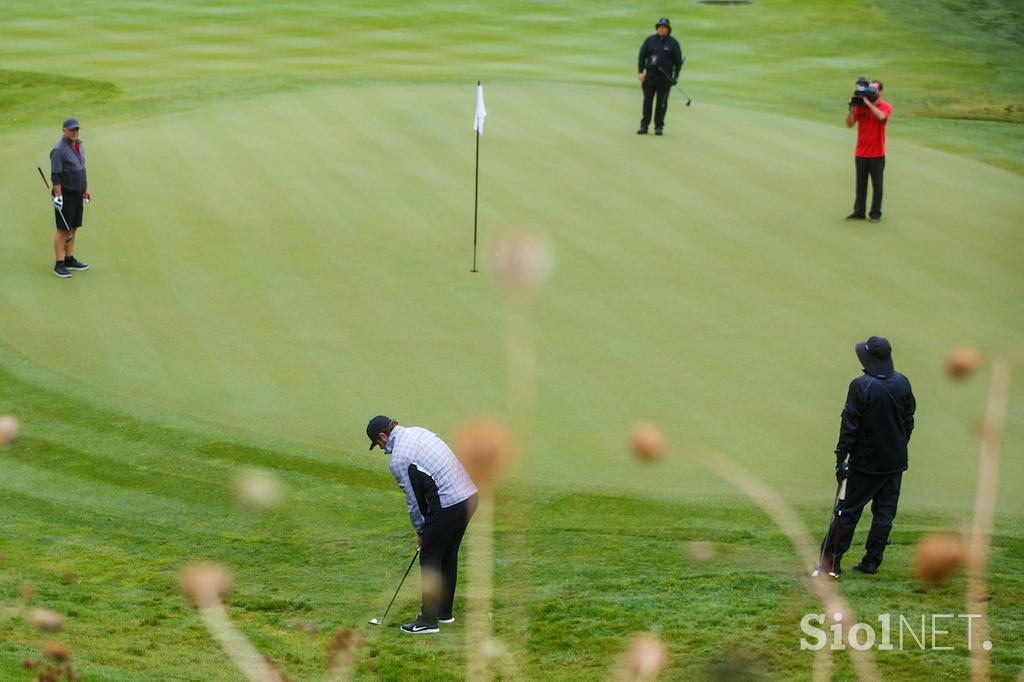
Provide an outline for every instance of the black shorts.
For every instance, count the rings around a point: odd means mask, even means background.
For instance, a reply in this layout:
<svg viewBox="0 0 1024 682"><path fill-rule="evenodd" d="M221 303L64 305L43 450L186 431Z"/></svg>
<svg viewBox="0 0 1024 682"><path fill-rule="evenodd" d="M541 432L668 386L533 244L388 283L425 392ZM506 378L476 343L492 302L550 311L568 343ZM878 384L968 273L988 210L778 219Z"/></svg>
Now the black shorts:
<svg viewBox="0 0 1024 682"><path fill-rule="evenodd" d="M83 193L64 190L62 193L63 199L63 208L59 213L55 207L55 216L56 228L59 230L65 230L69 227L73 229L82 226L84 209ZM64 215L62 220L61 213ZM67 225L64 224L66 219Z"/></svg>

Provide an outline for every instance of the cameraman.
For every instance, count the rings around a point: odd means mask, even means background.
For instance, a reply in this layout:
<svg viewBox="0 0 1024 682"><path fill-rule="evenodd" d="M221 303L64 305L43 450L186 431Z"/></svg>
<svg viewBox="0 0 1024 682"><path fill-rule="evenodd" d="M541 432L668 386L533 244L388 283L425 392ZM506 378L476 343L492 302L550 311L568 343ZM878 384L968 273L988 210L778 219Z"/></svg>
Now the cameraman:
<svg viewBox="0 0 1024 682"><path fill-rule="evenodd" d="M669 19L661 17L656 24L656 33L649 36L641 46L638 58L638 79L641 83L644 97L642 119L637 134L646 136L652 115L652 105L657 94L657 103L653 113L655 126L655 135L662 135L670 91L673 84L677 81L684 59L678 41L671 37L671 27Z"/></svg>
<svg viewBox="0 0 1024 682"><path fill-rule="evenodd" d="M865 220L865 214L868 176L870 176L872 187L872 202L869 216L872 223L878 222L881 217L881 206L883 194L883 176L885 164L885 129L893 107L882 99L883 84L875 79L869 83L866 93L851 100L846 119L847 128L851 128L856 124L858 129L855 155L856 175L856 196L853 212L847 216L846 220Z"/></svg>

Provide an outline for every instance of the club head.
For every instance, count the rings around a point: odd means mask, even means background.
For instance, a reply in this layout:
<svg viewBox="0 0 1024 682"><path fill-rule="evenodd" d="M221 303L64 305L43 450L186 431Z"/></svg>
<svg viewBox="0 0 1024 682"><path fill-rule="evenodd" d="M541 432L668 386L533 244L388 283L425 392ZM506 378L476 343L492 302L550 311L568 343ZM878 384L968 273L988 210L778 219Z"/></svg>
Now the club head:
<svg viewBox="0 0 1024 682"><path fill-rule="evenodd" d="M380 624L378 619L377 618L373 618L369 620L368 623L374 625L378 625Z"/></svg>
<svg viewBox="0 0 1024 682"><path fill-rule="evenodd" d="M688 107L692 106L691 105L691 101L689 100L687 100L686 105Z"/></svg>

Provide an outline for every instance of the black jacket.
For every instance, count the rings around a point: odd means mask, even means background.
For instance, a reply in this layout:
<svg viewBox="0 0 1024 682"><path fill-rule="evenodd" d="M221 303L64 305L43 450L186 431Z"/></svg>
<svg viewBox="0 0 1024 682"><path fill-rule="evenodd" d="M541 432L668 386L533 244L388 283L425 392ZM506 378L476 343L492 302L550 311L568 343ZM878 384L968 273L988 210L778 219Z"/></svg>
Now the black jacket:
<svg viewBox="0 0 1024 682"><path fill-rule="evenodd" d="M79 139L79 153L76 154L70 140L63 136L50 153L51 163L51 183L62 185L62 190L73 192L84 192L88 186L85 164L85 153L84 144Z"/></svg>
<svg viewBox="0 0 1024 682"><path fill-rule="evenodd" d="M881 378L863 374L850 383L845 405L841 417L841 425L836 455L850 454L850 469L871 474L887 474L905 471L908 467L907 447L913 430L916 403L908 378L895 371L891 377Z"/></svg>
<svg viewBox="0 0 1024 682"><path fill-rule="evenodd" d="M684 60L678 41L670 35L663 38L657 34L653 34L645 40L640 49L638 59L638 73L646 70L646 74L665 81L677 79Z"/></svg>

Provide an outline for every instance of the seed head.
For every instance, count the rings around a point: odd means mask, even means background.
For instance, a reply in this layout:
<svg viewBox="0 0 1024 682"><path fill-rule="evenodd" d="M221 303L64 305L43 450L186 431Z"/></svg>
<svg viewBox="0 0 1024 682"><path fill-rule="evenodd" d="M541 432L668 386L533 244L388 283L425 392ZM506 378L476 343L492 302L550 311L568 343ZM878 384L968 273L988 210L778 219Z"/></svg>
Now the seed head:
<svg viewBox="0 0 1024 682"><path fill-rule="evenodd" d="M651 422L643 421L633 425L630 435L630 446L634 456L643 461L653 461L661 458L664 454L667 447L667 442L661 430Z"/></svg>
<svg viewBox="0 0 1024 682"><path fill-rule="evenodd" d="M185 567L180 576L180 585L183 592L192 603L199 608L204 608L213 606L220 602L226 594L230 592L232 581L229 571L220 565L204 562L196 562Z"/></svg>
<svg viewBox="0 0 1024 682"><path fill-rule="evenodd" d="M474 483L480 488L490 488L498 481L515 455L517 447L511 434L503 424L491 418L480 418L463 423L456 431L453 450Z"/></svg>
<svg viewBox="0 0 1024 682"><path fill-rule="evenodd" d="M946 370L950 377L957 379L964 379L978 369L982 362L982 358L979 352L971 346L961 345L953 348L947 353L945 364Z"/></svg>
<svg viewBox="0 0 1024 682"><path fill-rule="evenodd" d="M9 415L0 416L0 447L11 445L17 440L20 434L20 422L16 417Z"/></svg>
<svg viewBox="0 0 1024 682"><path fill-rule="evenodd" d="M56 632L63 629L65 622L63 616L53 610L44 608L33 608L28 613L27 619L39 630L46 632Z"/></svg>
<svg viewBox="0 0 1024 682"><path fill-rule="evenodd" d="M932 587L941 585L948 581L964 562L964 546L958 537L947 533L928 534L919 541L915 553L915 577L924 587Z"/></svg>

